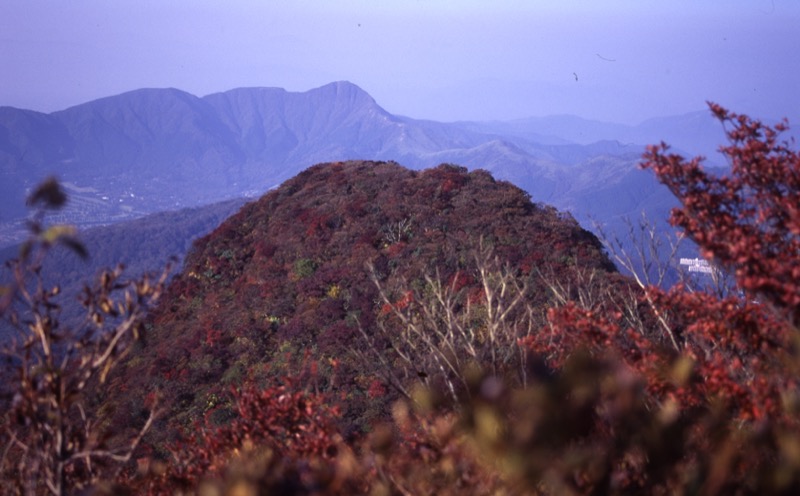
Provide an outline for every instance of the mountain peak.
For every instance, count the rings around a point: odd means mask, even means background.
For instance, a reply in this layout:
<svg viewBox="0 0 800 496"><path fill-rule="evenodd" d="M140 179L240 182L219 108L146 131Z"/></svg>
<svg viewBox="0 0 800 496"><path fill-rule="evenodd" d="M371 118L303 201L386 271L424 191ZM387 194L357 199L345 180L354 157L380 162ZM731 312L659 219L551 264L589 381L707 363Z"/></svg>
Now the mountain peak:
<svg viewBox="0 0 800 496"><path fill-rule="evenodd" d="M567 259L608 276L613 269L596 238L552 208L532 203L526 193L507 182L494 180L489 173L447 165L415 172L392 162L352 161L314 165L239 211L208 236L197 241L183 268L152 315L156 330L148 336L149 345L127 367L123 381L131 386L120 404L142 397L153 384L168 379L172 390L187 392L180 401L164 401L169 427L176 428L203 409L210 394L223 396L234 380L269 372L263 367L290 353L311 358L335 357L343 362L337 372L340 391L363 398L360 389L365 377L374 377L377 372L345 362L364 333L374 334L384 313L374 278L395 297L407 281L424 285L426 275L454 285L457 279L464 294L480 295L481 289L468 264L483 247L492 247L492 258L511 265L527 277L540 266L546 266L557 277L568 277ZM377 405L359 400L347 405L342 419L352 427L366 427L370 414L364 411ZM531 298L545 298L544 290ZM186 370L179 378L175 371Z"/></svg>
<svg viewBox="0 0 800 496"><path fill-rule="evenodd" d="M357 85L348 81L336 81L308 91L306 94L313 95L317 94L325 98L330 98L354 104L364 104L377 105L376 101L364 90Z"/></svg>
<svg viewBox="0 0 800 496"><path fill-rule="evenodd" d="M175 88L141 88L115 95L104 97L70 107L61 111L55 112L54 115L68 113L76 109L85 108L93 108L118 107L122 105L131 105L135 106L146 105L152 105L159 106L170 102L187 101L197 101L197 97L185 91Z"/></svg>
<svg viewBox="0 0 800 496"><path fill-rule="evenodd" d="M354 92L366 94L364 90L356 84L346 80L341 80L328 83L318 88L320 90L334 89L338 93L350 92Z"/></svg>

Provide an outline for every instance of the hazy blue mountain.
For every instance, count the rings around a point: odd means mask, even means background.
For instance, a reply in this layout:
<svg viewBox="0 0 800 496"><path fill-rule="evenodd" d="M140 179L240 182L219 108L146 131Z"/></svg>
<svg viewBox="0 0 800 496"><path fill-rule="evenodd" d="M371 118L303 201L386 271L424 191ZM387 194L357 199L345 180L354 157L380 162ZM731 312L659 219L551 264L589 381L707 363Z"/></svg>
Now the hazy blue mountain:
<svg viewBox="0 0 800 496"><path fill-rule="evenodd" d="M589 228L588 215L611 224L619 214L637 214L642 208L662 212L670 197L647 172L638 171L637 165L645 144L676 138L682 149L702 148L713 138L704 119L695 114L648 121L638 126L624 126L564 116L486 123L441 123L391 115L358 86L348 82L335 82L300 94L277 88L240 88L200 98L176 89L143 89L93 101L50 114L0 107L0 208L0 244L9 244L20 231L25 191L48 174L56 174L66 185L72 202L58 220L83 225L112 223L154 212L210 203L228 198L259 195L315 163L348 159L393 160L413 168L427 168L446 162L490 170L498 178L509 180L529 191L534 200L569 210Z"/></svg>
<svg viewBox="0 0 800 496"><path fill-rule="evenodd" d="M303 163L309 166L320 161L367 157L380 160L394 160L422 167L421 156L445 149L473 146L487 139L482 134L466 131L450 125L395 116L385 111L365 92L349 82L337 82L303 93L292 93L276 88L246 88L210 95L204 98L218 111L224 121L235 132L239 144L246 153L249 160L271 169L272 173L288 178L298 171L293 164ZM285 169L293 166L294 173Z"/></svg>
<svg viewBox="0 0 800 496"><path fill-rule="evenodd" d="M62 323L79 325L85 316L81 306L73 304L80 294L84 285L94 283L94 278L103 270L124 264L126 278L134 278L146 273L160 274L173 260L172 269L176 272L195 239L209 233L241 207L245 203L241 198L193 208L161 212L111 225L84 229L78 235L88 254L88 259L82 259L73 251L62 245L56 245L45 259L42 271L47 286L59 285L62 291L59 301L65 302L61 316ZM19 245L0 247L0 280L6 281L9 276L5 261L19 257ZM0 321L0 343L13 334L6 321Z"/></svg>
<svg viewBox="0 0 800 496"><path fill-rule="evenodd" d="M75 142L75 157L68 167L62 167L59 172L81 184L104 185L113 180L117 191L131 184L142 195L169 195L174 188L185 191L192 190L198 199L209 200L221 197L215 190L230 188L232 177L227 171L244 161L244 155L235 142L233 133L223 122L212 107L202 99L176 89L143 89L91 102L51 114L67 128ZM176 194L176 201L181 203L181 196Z"/></svg>
<svg viewBox="0 0 800 496"><path fill-rule="evenodd" d="M530 140L544 144L580 144L587 145L602 141L606 141L640 145L657 144L663 141L673 146L677 151L690 156L701 155L706 156L710 161L722 165L723 159L717 152L718 147L726 141L722 125L714 118L709 110L703 110L680 115L649 119L637 125L630 125L600 122L569 115L559 115L522 119L505 122L459 123L461 127L479 132L496 133Z"/></svg>
<svg viewBox="0 0 800 496"><path fill-rule="evenodd" d="M24 199L26 190L47 175L53 173L53 169L63 166L74 154L74 141L65 127L56 119L46 114L9 107L0 107L0 199L0 224L25 215Z"/></svg>

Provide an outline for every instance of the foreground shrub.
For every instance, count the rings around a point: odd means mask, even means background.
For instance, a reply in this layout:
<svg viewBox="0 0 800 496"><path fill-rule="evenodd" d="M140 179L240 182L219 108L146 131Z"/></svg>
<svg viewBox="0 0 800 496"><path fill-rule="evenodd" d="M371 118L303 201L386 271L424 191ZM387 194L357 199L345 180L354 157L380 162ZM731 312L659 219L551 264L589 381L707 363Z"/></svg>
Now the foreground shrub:
<svg viewBox="0 0 800 496"><path fill-rule="evenodd" d="M156 410L151 409L145 421L128 436L119 436L112 442L99 417L91 411L91 399L105 387L108 374L144 334L143 319L147 310L160 296L166 275L129 280L123 278L122 269L104 271L93 286L86 286L79 300L85 310L85 321L76 327L60 320L60 288L47 286L41 273L43 259L54 245L64 245L82 257L88 256L71 226L58 225L46 227L42 220L46 210L60 208L67 200L57 182L49 179L32 193L28 203L39 208L31 223L31 238L21 246L20 257L7 263L9 280L0 287L0 313L4 330L11 333L2 349L5 366L3 373L5 399L0 436L0 490L5 494L69 494L96 484L99 480L113 478L119 468L129 460L144 434L151 426Z"/></svg>

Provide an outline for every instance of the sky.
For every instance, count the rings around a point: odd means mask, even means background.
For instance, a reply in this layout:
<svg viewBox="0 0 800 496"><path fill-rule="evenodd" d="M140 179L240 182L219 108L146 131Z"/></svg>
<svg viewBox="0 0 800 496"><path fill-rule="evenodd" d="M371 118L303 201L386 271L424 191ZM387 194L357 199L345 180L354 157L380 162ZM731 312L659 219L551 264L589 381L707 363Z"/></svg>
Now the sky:
<svg viewBox="0 0 800 496"><path fill-rule="evenodd" d="M558 114L572 114L604 121L634 124L649 118L703 110L709 100L753 117L800 119L800 3L796 0L485 0L49 0L1 0L0 5L0 104L46 112L143 87L175 87L199 96L240 87L280 87L292 91L306 91L334 81L348 80L363 88L389 113L442 121L469 120L504 120Z"/></svg>

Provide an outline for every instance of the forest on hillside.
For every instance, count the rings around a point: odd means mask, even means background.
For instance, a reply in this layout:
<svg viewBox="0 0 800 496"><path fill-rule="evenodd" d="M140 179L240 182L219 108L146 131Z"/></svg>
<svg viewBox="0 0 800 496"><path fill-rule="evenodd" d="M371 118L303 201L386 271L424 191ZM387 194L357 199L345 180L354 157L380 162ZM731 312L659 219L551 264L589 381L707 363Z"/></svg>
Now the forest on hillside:
<svg viewBox="0 0 800 496"><path fill-rule="evenodd" d="M42 261L41 273L45 284L51 286L59 286L61 293L58 303L63 304L59 320L78 326L85 315L81 306L74 304L75 296L80 293L86 283L104 270L122 265L128 277L139 276L163 267L169 262L176 272L182 262L182 255L188 251L194 239L211 231L245 203L241 198L205 206L153 214L132 221L82 230L77 234L77 239L85 249L85 258L67 246L55 245ZM21 246L14 245L0 250L0 260L4 264L0 269L0 277L10 277L4 262L18 258ZM0 321L0 344L12 333ZM52 216L48 214L44 220L52 224Z"/></svg>
<svg viewBox="0 0 800 496"><path fill-rule="evenodd" d="M725 175L707 173L700 159L685 159L661 145L649 147L641 162L680 200L669 221L696 244L713 268L713 284L699 286L688 280L667 288L620 274L601 241L554 208L532 202L525 192L486 173L449 165L414 172L392 162L341 162L315 165L243 208L193 245L180 273L168 281L169 272L127 276L120 268L103 271L79 296L86 317L78 326L62 322L61 288L45 283L45 260L56 245L85 257L86 249L69 226L45 224L43 215L33 218L31 236L0 286L0 315L18 334L4 349L5 381L1 438L0 487L7 494L784 494L800 491L800 393L797 380L800 310L800 156L781 136L785 123L772 127L712 105L730 140L722 149L731 164ZM56 182L35 189L28 201L41 212L62 206L66 197Z"/></svg>

